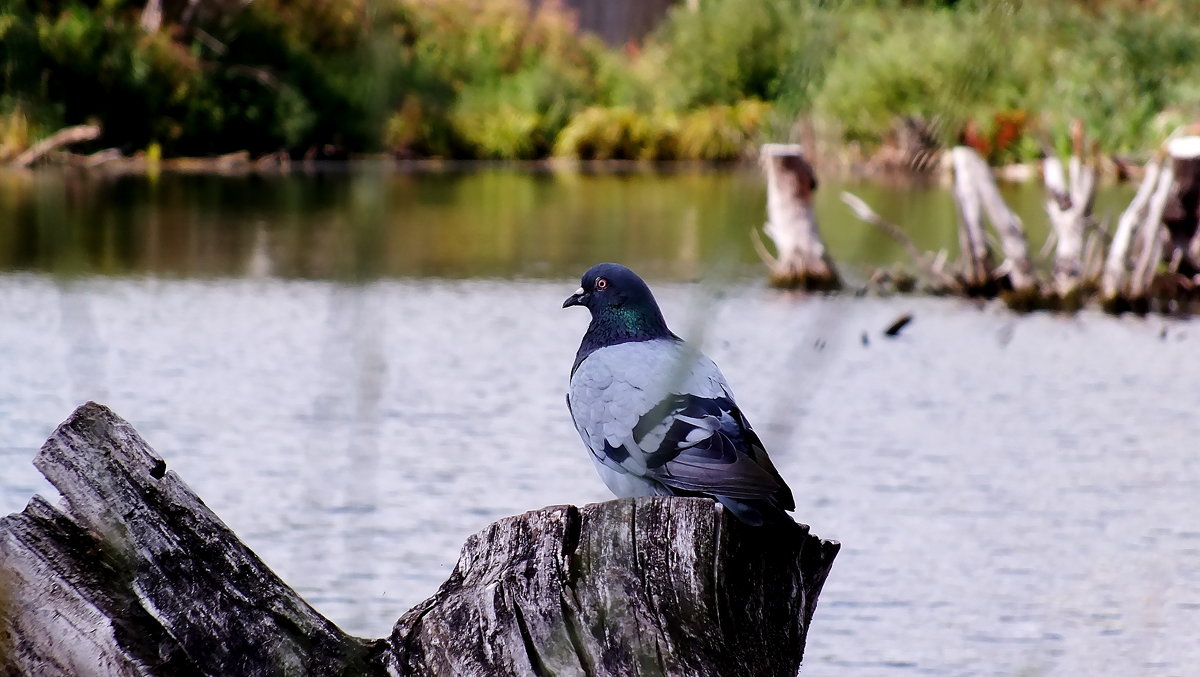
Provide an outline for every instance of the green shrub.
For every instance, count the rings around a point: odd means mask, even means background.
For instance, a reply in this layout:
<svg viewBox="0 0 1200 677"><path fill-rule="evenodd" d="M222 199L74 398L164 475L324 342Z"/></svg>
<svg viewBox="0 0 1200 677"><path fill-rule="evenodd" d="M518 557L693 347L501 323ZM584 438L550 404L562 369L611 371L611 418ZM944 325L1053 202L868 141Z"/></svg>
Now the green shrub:
<svg viewBox="0 0 1200 677"><path fill-rule="evenodd" d="M753 152L757 145L759 129L765 122L772 109L769 105L756 100L746 100L732 106L720 105L697 110L683 117L679 126L677 146L679 159L711 161L734 160Z"/></svg>
<svg viewBox="0 0 1200 677"><path fill-rule="evenodd" d="M1045 66L1055 82L1036 103L1057 139L1064 143L1071 118L1082 118L1088 133L1110 151L1125 152L1156 147L1170 130L1160 123L1168 119L1192 121L1200 110L1200 61L1194 57L1200 45L1200 26L1165 7L1156 12L1141 8L1099 13L1086 12L1076 6L1045 10L1045 23L1054 27L1047 35ZM1163 112L1175 113L1162 119Z"/></svg>
<svg viewBox="0 0 1200 677"><path fill-rule="evenodd" d="M523 0L445 0L435 3L399 0L408 10L413 23L407 38L414 76L406 113L399 109L388 126L390 142L404 141L408 146L389 145L394 151L422 152L430 149L467 157L524 158L543 156L550 152L557 135L574 113L602 98L602 71L612 78L614 60L596 39L577 37L567 15L555 3L543 3L536 12ZM410 121L418 108L425 123L419 131Z"/></svg>
<svg viewBox="0 0 1200 677"><path fill-rule="evenodd" d="M672 140L672 121L642 114L629 107L590 107L575 115L559 135L554 150L554 155L589 160L631 159L670 159Z"/></svg>
<svg viewBox="0 0 1200 677"><path fill-rule="evenodd" d="M873 145L882 142L898 117L909 117L925 121L943 143L953 144L968 121L974 118L990 119L995 111L1022 108L1019 94L1028 88L1034 71L1021 55L1000 47L1009 31L1002 20L983 12L899 12L884 14L863 11L848 16L843 38L854 43L853 48L843 47L832 60L814 106L818 114L840 125L844 139Z"/></svg>
<svg viewBox="0 0 1200 677"><path fill-rule="evenodd" d="M541 63L495 80L464 86L460 92L452 112L452 123L459 137L463 139L472 155L483 157L522 159L543 156L550 152L555 138L574 112L583 106L589 97L584 79L576 72L558 68L553 64Z"/></svg>
<svg viewBox="0 0 1200 677"><path fill-rule="evenodd" d="M801 55L812 56L804 47L813 40L814 4L805 0L763 0L752 2L737 0L708 0L700 4L700 11L691 11L682 3L675 6L653 41L665 46L662 79L664 104L683 109L716 104L733 104L744 99L774 100L781 97L787 88L798 89L801 85L794 81L801 71L796 68Z"/></svg>
<svg viewBox="0 0 1200 677"><path fill-rule="evenodd" d="M403 155L532 159L552 153L578 157L660 159L728 159L744 156L763 138L785 140L802 112L835 143L854 142L866 152L891 141L898 118L918 118L943 145L971 137L996 163L1035 157L1044 141L1063 149L1076 117L1105 151L1128 153L1152 149L1175 124L1192 121L1200 110L1200 24L1193 20L1194 1L972 0L703 0L677 4L645 43L614 50L574 31L570 15L556 1L475 0L205 0L186 26L181 17L190 3L169 2L162 30L148 35L138 26L142 0L0 1L0 133L7 148L63 125L97 121L105 130L101 143L133 150L158 142L166 155L291 150L334 144L351 151L390 150Z"/></svg>
<svg viewBox="0 0 1200 677"><path fill-rule="evenodd" d="M539 155L540 142L539 127L541 119L537 113L519 109L509 103L499 103L491 107L455 111L451 120L456 133L468 147L470 154L476 157L500 159L528 159Z"/></svg>
<svg viewBox="0 0 1200 677"><path fill-rule="evenodd" d="M1200 25L1187 19L1186 3L1159 3L1155 11L1115 1L1100 11L1079 2L1029 2L1012 6L1005 3L957 3L955 10L849 9L840 14L839 49L831 61L816 100L816 115L839 126L842 138L871 147L885 141L897 116L914 116L930 124L942 143L956 143L969 124L988 133L995 131L997 120L1016 112L1029 116L1024 128L1034 138L1046 138L1061 150L1068 146L1070 121L1081 118L1089 135L1108 151L1124 152L1154 147L1163 138L1165 121L1195 116L1200 99L1200 62L1191 57L1200 43ZM1007 148L993 149L993 162L1033 158L1038 151L1038 143L1024 136Z"/></svg>

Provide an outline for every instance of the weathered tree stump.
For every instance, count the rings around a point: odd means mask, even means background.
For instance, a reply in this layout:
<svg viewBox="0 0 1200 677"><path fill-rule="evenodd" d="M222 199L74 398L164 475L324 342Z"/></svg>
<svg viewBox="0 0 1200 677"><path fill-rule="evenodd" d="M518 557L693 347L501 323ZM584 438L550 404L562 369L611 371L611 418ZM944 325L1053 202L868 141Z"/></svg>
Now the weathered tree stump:
<svg viewBox="0 0 1200 677"><path fill-rule="evenodd" d="M1004 202L990 170L981 156L973 148L962 146L952 149L950 155L954 173L953 195L959 216L959 240L963 259L955 272L945 271L945 251L937 255L922 253L902 229L875 213L865 201L848 192L842 193L842 199L858 218L877 227L902 244L929 283L927 288L932 292L989 297L1001 295L1010 306L1019 309L1033 309L1043 296L1033 269L1021 220ZM985 214L998 236L1006 260L995 267L983 220Z"/></svg>
<svg viewBox="0 0 1200 677"><path fill-rule="evenodd" d="M584 506L555 506L498 521L466 542L456 568L438 592L399 619L390 637L374 641L348 636L304 602L223 524L123 419L93 402L79 408L42 447L34 463L63 494L60 506L35 496L25 510L0 520L0 674L7 675L698 675L796 675L816 601L839 546L809 534L806 526L777 531L744 526L708 499L671 498L631 499Z"/></svg>
<svg viewBox="0 0 1200 677"><path fill-rule="evenodd" d="M1167 145L1167 152L1171 160L1174 178L1174 182L1161 217L1169 235L1168 244L1169 248L1163 255L1173 271L1187 278L1193 278L1200 273L1200 235L1197 230L1200 225L1200 136L1187 136L1172 140Z"/></svg>
<svg viewBox="0 0 1200 677"><path fill-rule="evenodd" d="M813 196L817 183L814 171L803 155L802 147L797 144L764 144L761 149L760 158L767 182L767 209L768 217L763 229L775 245L776 254L772 256L764 247L754 231L756 248L769 269L772 284L783 287L816 290L831 290L840 288L841 284L832 260L821 238L813 206Z"/></svg>
<svg viewBox="0 0 1200 677"><path fill-rule="evenodd" d="M1053 293L1070 307L1077 307L1080 301L1081 285L1088 281L1087 258L1085 254L1085 239L1089 230L1096 191L1096 169L1083 159L1085 154L1082 124L1076 120L1072 128L1073 152L1066 169L1058 156L1048 155L1043 162L1043 174L1047 195L1046 207L1056 242L1053 276Z"/></svg>
<svg viewBox="0 0 1200 677"><path fill-rule="evenodd" d="M1102 303L1111 310L1119 310L1127 303L1129 298L1143 295L1145 291L1140 275L1135 274L1140 264L1134 262L1133 251L1135 243L1148 255L1154 250L1146 247L1146 240L1151 240L1150 247L1155 246L1153 242L1158 236L1162 212L1169 187L1172 182L1171 169L1164 166L1160 156L1147 164L1143 180L1130 204L1121 215L1108 252L1101 281Z"/></svg>
<svg viewBox="0 0 1200 677"><path fill-rule="evenodd" d="M1006 204L984 159L971 147L959 146L950 150L954 176L954 196L960 219L960 243L963 259L963 281L969 292L987 296L995 295L1003 286L1003 280L1017 296L1036 295L1038 289L1021 220ZM999 237L1005 260L998 268L993 265L982 221L984 212Z"/></svg>
<svg viewBox="0 0 1200 677"><path fill-rule="evenodd" d="M1169 299L1194 295L1200 274L1200 235L1197 231L1200 223L1200 136L1185 136L1172 139L1158 156L1147 165L1145 175L1134 198L1121 216L1107 257L1101 282L1101 300L1108 310L1148 310L1154 298L1161 295ZM1159 276L1158 272L1164 262L1167 266L1166 274ZM1171 284L1155 285L1156 278L1165 279Z"/></svg>

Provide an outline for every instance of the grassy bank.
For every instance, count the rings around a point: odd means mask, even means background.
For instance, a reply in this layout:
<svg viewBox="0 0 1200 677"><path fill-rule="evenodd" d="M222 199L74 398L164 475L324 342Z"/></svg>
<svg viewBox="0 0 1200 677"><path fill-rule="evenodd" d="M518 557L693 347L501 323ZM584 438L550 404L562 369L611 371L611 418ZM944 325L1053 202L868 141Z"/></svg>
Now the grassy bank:
<svg viewBox="0 0 1200 677"><path fill-rule="evenodd" d="M551 1L532 14L524 0L219 0L165 1L162 26L148 32L139 24L145 1L38 2L0 0L0 160L60 126L96 121L105 131L93 148L152 149L167 156L286 151L294 155L387 151L414 157L527 159L554 155L596 158L725 160L744 156L762 140L799 136L797 119L825 146L868 157L915 134L926 144L972 143L996 163L1034 158L1043 144L1066 146L1070 120L1079 118L1104 152L1136 154L1152 149L1173 126L1194 119L1200 109L1200 31L1186 0L1140 3L1133 0L990 2L813 2L809 0L699 0L696 12L681 3L643 44L614 49L574 32L570 16Z"/></svg>

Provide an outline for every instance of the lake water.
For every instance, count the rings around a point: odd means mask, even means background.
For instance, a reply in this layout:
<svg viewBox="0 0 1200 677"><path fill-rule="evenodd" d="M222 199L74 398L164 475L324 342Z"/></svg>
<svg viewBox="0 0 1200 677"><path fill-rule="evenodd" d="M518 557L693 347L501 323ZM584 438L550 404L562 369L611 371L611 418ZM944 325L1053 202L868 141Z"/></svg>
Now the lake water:
<svg viewBox="0 0 1200 677"><path fill-rule="evenodd" d="M587 312L559 307L589 263L615 258L647 272L673 329L702 346L719 363L798 500L797 518L844 544L815 614L803 672L807 675L1188 675L1200 661L1200 418L1196 414L1200 327L1189 321L1099 315L1015 315L993 304L918 297L804 296L765 289L745 231L762 220L762 183L752 171L599 175L499 170L465 173L407 174L368 171L281 178L184 177L84 179L51 173L0 175L0 513L19 511L34 492L54 494L29 463L38 445L79 402L97 399L126 417L233 530L314 606L350 632L375 637L446 579L465 538L497 518L548 505L607 499L562 405L567 376ZM953 208L938 187L855 186L880 211L909 227L929 249L953 245ZM839 210L835 186L825 185L819 213L833 252L851 275L898 257L897 250ZM1039 229L1040 192L1028 186L1008 190L1032 229ZM882 329L905 311L915 318L897 339L882 338ZM1123 188L1102 197L1119 209Z"/></svg>

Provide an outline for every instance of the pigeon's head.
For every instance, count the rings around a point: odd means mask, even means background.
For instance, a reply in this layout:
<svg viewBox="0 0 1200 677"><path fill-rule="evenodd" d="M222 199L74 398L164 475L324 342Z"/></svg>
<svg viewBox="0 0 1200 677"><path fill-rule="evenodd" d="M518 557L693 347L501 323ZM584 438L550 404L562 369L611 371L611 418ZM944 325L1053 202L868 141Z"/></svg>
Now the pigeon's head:
<svg viewBox="0 0 1200 677"><path fill-rule="evenodd" d="M653 334L669 334L656 301L647 284L629 268L616 263L601 263L590 268L581 278L580 288L563 302L563 307L582 306L589 308L594 319L606 319L628 331Z"/></svg>
<svg viewBox="0 0 1200 677"><path fill-rule="evenodd" d="M613 263L603 263L593 266L583 274L579 289L564 301L563 307L580 306L587 307L593 314L607 308L634 306L657 306L652 294L644 281L630 269L622 265Z"/></svg>

